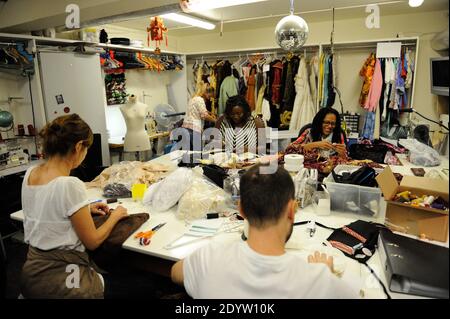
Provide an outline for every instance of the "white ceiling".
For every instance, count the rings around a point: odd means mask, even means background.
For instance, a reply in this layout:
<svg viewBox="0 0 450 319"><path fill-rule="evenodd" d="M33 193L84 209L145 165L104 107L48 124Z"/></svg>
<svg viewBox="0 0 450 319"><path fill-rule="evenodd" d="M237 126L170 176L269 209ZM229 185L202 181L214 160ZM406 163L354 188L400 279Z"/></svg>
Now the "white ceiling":
<svg viewBox="0 0 450 319"><path fill-rule="evenodd" d="M279 20L281 16L289 14L290 6L290 0L268 0L263 2L218 9L202 12L196 16L215 22L219 25L220 21L224 20L224 28L229 31L238 30L244 28L259 28L275 24ZM294 0L294 7L296 14L300 14L308 21L323 21L331 19L331 8L335 7L335 15L336 19L344 19L355 18L361 15L368 15L365 12L365 6L376 1L365 0ZM424 4L418 8L410 8L406 0L375 0L380 4L380 10L382 15L388 15L422 11L448 10L449 0L425 0ZM168 27L171 35L177 36L203 34L211 31L200 29L169 21L165 21L166 26ZM145 30L149 23L149 17L143 18L113 24L115 25L140 30Z"/></svg>

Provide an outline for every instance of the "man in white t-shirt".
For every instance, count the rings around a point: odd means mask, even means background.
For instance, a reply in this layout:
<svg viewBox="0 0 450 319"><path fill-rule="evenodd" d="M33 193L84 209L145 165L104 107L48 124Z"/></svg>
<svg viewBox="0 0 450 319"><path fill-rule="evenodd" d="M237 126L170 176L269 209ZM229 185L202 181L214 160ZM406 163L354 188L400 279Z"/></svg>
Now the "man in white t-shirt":
<svg viewBox="0 0 450 319"><path fill-rule="evenodd" d="M258 165L247 171L242 177L240 183L240 212L249 222L248 241L238 241L227 245L214 243L199 249L183 260L178 261L172 268L171 276L174 282L184 286L188 294L194 298L231 298L248 299L261 298L265 299L336 298L358 298L358 293L332 273L332 257L317 253L313 256L309 256L308 263L299 256L285 252L285 245L292 233L295 213L297 206L294 197L295 190L291 175L283 168L279 167L275 174L262 174Z"/></svg>

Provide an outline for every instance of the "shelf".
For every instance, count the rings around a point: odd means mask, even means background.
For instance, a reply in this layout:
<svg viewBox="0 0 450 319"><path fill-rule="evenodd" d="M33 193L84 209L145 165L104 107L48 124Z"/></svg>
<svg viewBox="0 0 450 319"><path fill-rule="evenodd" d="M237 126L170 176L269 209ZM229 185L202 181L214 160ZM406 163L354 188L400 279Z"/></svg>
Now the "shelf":
<svg viewBox="0 0 450 319"><path fill-rule="evenodd" d="M10 140L27 139L33 139L37 137L38 136L27 135L23 135L25 136L17 136L9 138L4 138L1 140L6 141Z"/></svg>
<svg viewBox="0 0 450 319"><path fill-rule="evenodd" d="M95 46L100 48L107 49L124 51L133 52L139 52L148 53L156 55L182 55L184 54L173 52L174 51L161 50L161 54L155 54L155 49L146 47L137 47L122 45L98 43L99 44L95 44Z"/></svg>
<svg viewBox="0 0 450 319"><path fill-rule="evenodd" d="M28 73L31 75L35 74L34 73L34 67L25 68L19 65L15 65L5 64L0 63L0 71L6 70L9 72L16 74L21 73L20 75L24 76Z"/></svg>

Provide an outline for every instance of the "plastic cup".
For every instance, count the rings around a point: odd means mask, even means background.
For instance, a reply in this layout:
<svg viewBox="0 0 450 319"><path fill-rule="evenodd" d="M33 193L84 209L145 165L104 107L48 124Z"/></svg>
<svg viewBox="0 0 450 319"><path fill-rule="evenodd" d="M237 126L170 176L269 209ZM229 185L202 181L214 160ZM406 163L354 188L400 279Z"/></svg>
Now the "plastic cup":
<svg viewBox="0 0 450 319"><path fill-rule="evenodd" d="M145 192L147 188L146 184L135 184L133 185L132 186L131 192L132 194L132 199L136 201L141 200L143 199Z"/></svg>

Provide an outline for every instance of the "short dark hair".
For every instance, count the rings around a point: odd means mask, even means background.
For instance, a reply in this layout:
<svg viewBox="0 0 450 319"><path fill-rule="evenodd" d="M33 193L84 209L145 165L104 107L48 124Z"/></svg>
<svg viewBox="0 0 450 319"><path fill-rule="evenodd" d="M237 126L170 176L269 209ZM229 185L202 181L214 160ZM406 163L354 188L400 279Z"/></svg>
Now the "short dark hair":
<svg viewBox="0 0 450 319"><path fill-rule="evenodd" d="M243 108L244 112L245 120L249 118L251 114L251 110L249 105L245 98L239 95L234 95L236 96L229 97L226 103L226 105L224 113L226 118L229 119L231 118L231 113L232 109L236 106L239 106Z"/></svg>
<svg viewBox="0 0 450 319"><path fill-rule="evenodd" d="M93 142L93 134L91 129L87 123L77 114L73 114L69 115L61 116L49 123L38 133L43 140L43 151L45 156L49 157L57 155L64 156L75 150L75 145L82 140L84 146L89 148Z"/></svg>
<svg viewBox="0 0 450 319"><path fill-rule="evenodd" d="M283 168L279 166L275 173L271 174L261 174L260 169L263 164L258 164L249 169L240 179L240 201L241 207L249 223L253 226L259 228L264 228L265 226L274 224L279 220L289 201L295 199L295 188L291 175Z"/></svg>
<svg viewBox="0 0 450 319"><path fill-rule="evenodd" d="M310 130L313 141L322 141L322 125L323 121L327 114L334 114L336 117L336 125L333 130L332 143L341 143L341 137L342 133L340 115L337 110L330 107L326 107L319 110L319 111L315 116L312 123L311 130Z"/></svg>

